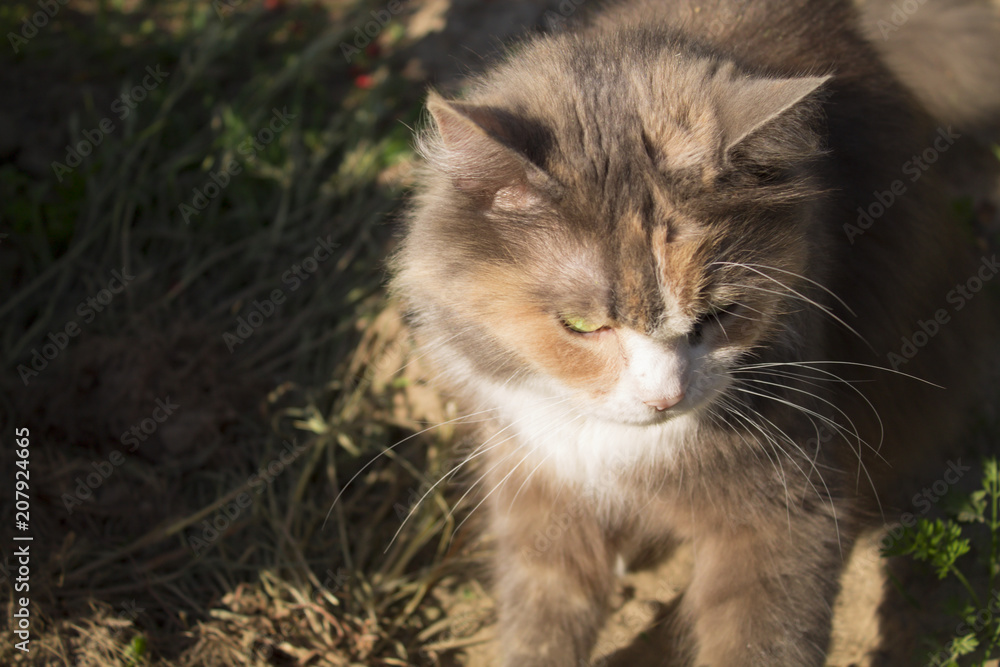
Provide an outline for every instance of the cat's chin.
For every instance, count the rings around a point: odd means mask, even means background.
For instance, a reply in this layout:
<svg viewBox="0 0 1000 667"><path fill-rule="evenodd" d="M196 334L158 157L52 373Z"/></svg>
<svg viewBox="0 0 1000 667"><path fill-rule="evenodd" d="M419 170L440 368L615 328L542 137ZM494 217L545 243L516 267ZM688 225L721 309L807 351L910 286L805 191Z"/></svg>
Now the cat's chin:
<svg viewBox="0 0 1000 667"><path fill-rule="evenodd" d="M682 408L668 410L645 415L625 416L620 414L614 415L610 414L594 413L594 417L603 422L616 425L643 427L654 427L659 426L691 413L691 411Z"/></svg>
<svg viewBox="0 0 1000 667"><path fill-rule="evenodd" d="M681 403L667 410L659 411L642 409L635 412L616 411L612 409L596 410L590 413L592 417L602 422L614 425L652 428L667 424L683 417L694 416L707 401L703 399L690 401L686 399Z"/></svg>

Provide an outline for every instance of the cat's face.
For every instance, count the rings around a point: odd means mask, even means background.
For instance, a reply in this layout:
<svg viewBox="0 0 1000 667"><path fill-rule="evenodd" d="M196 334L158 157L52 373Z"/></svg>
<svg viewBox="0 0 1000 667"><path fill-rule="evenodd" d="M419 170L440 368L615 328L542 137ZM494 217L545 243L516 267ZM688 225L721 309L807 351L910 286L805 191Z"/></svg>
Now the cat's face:
<svg viewBox="0 0 1000 667"><path fill-rule="evenodd" d="M798 155L781 154L781 147L754 139L754 131L784 114L820 85L823 79L748 80L736 77L731 69L700 64L685 74L699 90L720 90L691 102L658 98L666 93L640 81L623 82L636 109L612 111L614 100L567 98L533 102L531 97L458 104L432 96L429 106L437 129L425 150L436 173L419 206L401 257L400 283L437 358L496 387L515 387L547 400L566 400L586 414L619 424L654 424L710 405L727 385L731 372L755 347L785 334L784 317L810 251L801 228L804 208L796 168L815 148L813 137L795 127Z"/></svg>
<svg viewBox="0 0 1000 667"><path fill-rule="evenodd" d="M519 248L517 261L482 263L461 278L461 291L468 299L461 307L462 317L471 327L469 346L464 350L470 359L484 361L495 381L529 386L543 398L572 396L572 403L589 414L611 421L634 424L653 424L707 405L727 384L730 372L753 348L782 331L783 288L768 275L787 285L792 274L801 273L802 250L775 238L773 246L760 239L752 244L745 235L754 233L742 225L712 227L657 211L644 222L638 213L628 217L629 233L606 238L600 224L588 228L553 210L547 215L536 212L535 222L545 216L545 225L521 231L516 239L489 240ZM522 246L534 246L542 252L529 252ZM495 361L501 349L505 364ZM683 234L672 230L672 226L684 227Z"/></svg>

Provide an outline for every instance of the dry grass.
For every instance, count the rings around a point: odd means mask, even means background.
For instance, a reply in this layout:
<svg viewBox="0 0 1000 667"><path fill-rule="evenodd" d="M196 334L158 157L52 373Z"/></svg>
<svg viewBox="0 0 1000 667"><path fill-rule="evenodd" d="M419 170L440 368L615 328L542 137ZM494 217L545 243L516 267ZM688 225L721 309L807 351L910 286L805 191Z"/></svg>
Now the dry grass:
<svg viewBox="0 0 1000 667"><path fill-rule="evenodd" d="M217 12L207 3L99 3L66 6L5 68L5 88L23 94L9 119L16 131L0 138L9 162L1 168L0 272L12 287L3 304L2 470L13 478L13 427L31 429L31 653L23 654L6 641L0 648L0 663L44 665L396 665L442 662L485 621L482 603L468 613L445 613L484 595L466 576L478 558L440 486L415 503L451 467L455 427L426 428L455 417L454 410L427 387L396 313L386 305L381 288L394 211L408 175L410 128L416 121L425 83L403 67L421 39L405 27L425 9L418 4L380 34L378 45L347 65L338 46L376 5L356 2L243 4ZM49 166L108 116L115 125L84 163L59 181ZM180 207L233 157L244 167L204 210L185 221ZM114 98L158 64L170 74L124 120L113 114ZM83 330L25 384L19 369L70 321ZM277 290L286 300L238 346L222 337ZM99 312L85 318L77 305L106 287L112 269L136 277ZM249 158L240 153L241 142L267 125L277 108L296 118ZM297 284L286 276L321 244L336 248ZM0 9L4 26L17 31L29 8ZM159 402L178 406L160 423L151 419ZM137 442L127 432L143 422L156 428ZM3 502L3 525L13 525L13 506ZM13 577L7 541L2 579Z"/></svg>

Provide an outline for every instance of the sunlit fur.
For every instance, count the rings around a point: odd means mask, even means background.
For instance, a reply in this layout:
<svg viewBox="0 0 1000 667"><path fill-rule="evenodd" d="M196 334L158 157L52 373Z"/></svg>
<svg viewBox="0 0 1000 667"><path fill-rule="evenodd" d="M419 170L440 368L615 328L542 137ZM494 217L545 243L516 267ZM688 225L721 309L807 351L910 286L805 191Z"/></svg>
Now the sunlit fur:
<svg viewBox="0 0 1000 667"><path fill-rule="evenodd" d="M469 456L476 508L483 504L496 545L500 640L505 665L577 665L586 660L603 617L615 562L676 539L690 540L695 551L695 575L681 605L693 665L823 665L840 569L860 527L904 500L908 481L958 437L980 386L977 376L995 320L985 298L969 304L901 373L886 368L886 353L938 308L953 285L974 273L975 261L935 173L929 172L853 245L842 227L898 176L903 162L932 143L938 122L886 66L862 34L859 16L844 2L739 2L626 2L569 31L523 43L508 60L472 83L462 101L429 98L430 125L420 138L426 165L394 267L393 293L404 303L417 340L445 386L487 425ZM573 517L540 551L537 537L553 516ZM602 326L591 334L572 331L567 316ZM980 86L997 87L1000 70L992 60Z"/></svg>

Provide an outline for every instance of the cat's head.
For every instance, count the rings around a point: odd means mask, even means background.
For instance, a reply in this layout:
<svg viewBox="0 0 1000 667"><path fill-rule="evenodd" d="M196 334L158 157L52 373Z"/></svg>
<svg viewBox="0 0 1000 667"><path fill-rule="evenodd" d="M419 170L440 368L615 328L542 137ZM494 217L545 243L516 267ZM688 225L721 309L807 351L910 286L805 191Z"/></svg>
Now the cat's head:
<svg viewBox="0 0 1000 667"><path fill-rule="evenodd" d="M434 123L421 139L428 168L397 263L396 291L406 302L427 349L452 376L473 386L516 387L537 393L541 399L566 397L592 415L620 423L651 424L708 404L727 385L727 373L753 350L791 336L787 323L811 287L803 278L817 259L808 211L819 195L810 168L821 151L817 96L827 77L778 78L744 73L731 63L681 56L661 42L637 47L635 35L596 51L569 36L533 47L480 82L463 101L448 101L432 93L427 106Z"/></svg>

